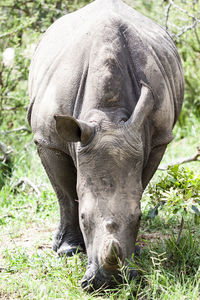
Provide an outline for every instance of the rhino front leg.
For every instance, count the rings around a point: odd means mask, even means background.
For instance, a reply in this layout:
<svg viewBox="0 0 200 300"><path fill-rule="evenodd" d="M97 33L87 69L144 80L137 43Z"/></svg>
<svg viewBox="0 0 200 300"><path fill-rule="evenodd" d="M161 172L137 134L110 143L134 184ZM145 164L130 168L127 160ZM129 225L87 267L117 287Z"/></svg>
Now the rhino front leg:
<svg viewBox="0 0 200 300"><path fill-rule="evenodd" d="M71 256L79 251L84 251L85 249L84 243L81 231L79 225L78 210L78 206L76 188L76 169L70 156L60 151L52 149L45 148L37 144L38 151L40 158L52 185L56 193L59 202L60 212L60 222L54 239L53 250L57 252L60 255L64 255Z"/></svg>
<svg viewBox="0 0 200 300"><path fill-rule="evenodd" d="M143 171L142 178L143 189L145 189L151 179L156 171L163 156L165 152L167 145L168 144L163 144L165 145L160 145L154 148L151 152L146 166Z"/></svg>

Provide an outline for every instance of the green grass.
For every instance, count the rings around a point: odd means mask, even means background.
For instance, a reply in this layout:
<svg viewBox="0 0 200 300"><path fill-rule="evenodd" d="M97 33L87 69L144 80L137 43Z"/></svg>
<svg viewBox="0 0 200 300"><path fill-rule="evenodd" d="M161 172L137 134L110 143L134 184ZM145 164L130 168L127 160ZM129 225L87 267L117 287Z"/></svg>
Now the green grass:
<svg viewBox="0 0 200 300"><path fill-rule="evenodd" d="M130 282L126 278L126 271L122 266L123 284L112 290L107 290L102 293L90 294L84 292L81 288L80 283L85 271L87 257L83 254L67 259L59 258L51 249L53 235L59 219L57 200L38 158L35 147L31 141L31 136L27 134L17 133L5 137L5 143L11 144L13 149L12 160L13 165L11 177L5 178L5 184L0 192L0 224L1 228L0 237L0 299L157 299L200 299L200 226L196 226L189 214L185 220L185 225L180 242L177 247L176 241L180 223L180 216L168 219L162 211L153 220L148 217L150 205L147 191L142 202L143 216L138 238L138 242L142 249L140 256L131 264L138 272L138 277ZM186 138L173 141L169 147L163 160L164 164L181 157L190 155L194 152L199 140L199 124L196 124L196 129ZM41 193L40 198L31 186L25 184L13 190L14 184L22 177L27 177L38 187ZM198 163L188 164L194 171L198 173ZM162 171L158 171L153 181L157 180Z"/></svg>
<svg viewBox="0 0 200 300"><path fill-rule="evenodd" d="M144 247L141 255L133 265L138 270L139 274L138 278L129 283L124 275L124 284L113 290L109 290L100 295L92 295L84 293L80 286L80 281L84 274L86 262L86 257L83 255L78 255L73 258L64 259L56 257L54 253L50 250L41 249L37 245L30 250L23 247L18 247L14 249L5 249L3 253L4 261L4 268L1 272L0 286L1 292L14 298L27 299L129 299L198 299L199 295L200 273L199 262L200 262L198 242L194 242L195 238L190 236L186 230L183 234L179 247L175 247L173 238L153 240L151 235L151 240L147 241ZM149 231L152 229L148 227Z"/></svg>
<svg viewBox="0 0 200 300"><path fill-rule="evenodd" d="M149 216L149 209L155 204L151 199L147 188L142 201L143 215L138 240L142 250L141 254L132 264L140 276L128 283L126 271L122 266L122 272L124 283L113 290L107 290L100 294L87 294L80 288L80 281L84 274L87 261L86 255L80 255L66 259L60 258L51 250L52 240L59 218L58 204L53 190L41 165L32 141L32 136L24 132L12 133L8 134L3 132L24 125L25 115L25 109L28 105L27 82L29 59L24 59L23 55L27 47L38 41L40 34L52 21L55 11L53 1L46 15L46 6L40 8L40 24L38 28L32 27L23 28L23 38L20 45L20 35L8 35L1 45L1 51L6 47L14 47L16 51L16 59L11 73L11 69L5 69L1 75L3 91L1 100L3 108L0 112L0 141L5 143L12 150L11 163L8 169L0 162L0 299L129 299L182 299L195 300L200 299L200 230L199 225L195 225L193 215L188 213L185 218L185 225L179 244L176 244L180 223L180 213L169 218L166 209L160 210L158 215L152 220ZM182 58L185 70L186 84L186 101L180 120L182 127L177 126L174 131L175 138L168 148L161 164L164 165L184 157L189 157L194 155L200 139L200 122L190 112L194 110L197 114L199 97L198 88L198 39L192 30L187 32L184 39L179 41L178 45ZM160 1L148 1L138 0L132 1L126 0L130 5L163 24L165 23L165 11L167 3ZM11 8L3 19L2 33L18 28L18 24L27 23L26 17L27 5L20 4L23 14L19 16L19 11ZM29 185L24 184L17 188L13 188L21 177L26 177L39 188L41 196ZM80 1L68 1L69 11L72 11L90 1L82 0ZM173 24L180 25L184 22L186 15L178 11ZM199 174L199 162L193 162L186 165L196 174ZM158 170L152 180L154 185L167 174ZM37 6L39 2L35 0L31 13L38 12ZM177 1L185 8L187 4ZM12 110L3 109L7 107Z"/></svg>

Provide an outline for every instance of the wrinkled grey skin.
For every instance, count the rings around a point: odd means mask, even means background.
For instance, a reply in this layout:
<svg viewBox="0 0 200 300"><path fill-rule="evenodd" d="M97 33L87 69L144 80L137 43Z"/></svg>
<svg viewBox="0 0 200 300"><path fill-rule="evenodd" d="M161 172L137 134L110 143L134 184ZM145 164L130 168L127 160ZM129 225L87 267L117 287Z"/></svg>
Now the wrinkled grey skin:
<svg viewBox="0 0 200 300"><path fill-rule="evenodd" d="M31 102L28 113L28 119L33 131L40 158L58 197L60 208L60 222L53 248L61 255L72 255L78 248L81 252L85 246L88 257L88 267L81 286L87 288L92 284L95 289L112 283L112 275L118 276L118 259L123 263L133 255L141 215L140 202L143 191L155 172L168 144L172 139L172 129L179 115L183 99L184 87L183 71L178 53L170 37L161 27L129 7L120 0L97 0L76 12L62 17L49 28L38 45L31 63L29 86Z"/></svg>

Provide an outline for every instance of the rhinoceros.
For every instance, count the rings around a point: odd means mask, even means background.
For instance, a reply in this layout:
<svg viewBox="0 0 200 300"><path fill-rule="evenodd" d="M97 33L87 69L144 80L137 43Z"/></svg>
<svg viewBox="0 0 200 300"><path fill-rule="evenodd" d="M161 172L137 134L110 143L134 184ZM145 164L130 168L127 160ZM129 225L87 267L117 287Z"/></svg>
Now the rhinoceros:
<svg viewBox="0 0 200 300"><path fill-rule="evenodd" d="M88 266L81 286L86 289L92 285L95 290L104 285L111 285L113 276L119 276L119 262L126 265L133 256L141 215L140 201L144 190L155 172L162 158L168 143L173 139L172 130L181 110L184 92L184 81L181 61L176 48L168 33L160 26L119 0L97 0L77 11L66 15L57 20L46 32L39 43L31 62L29 81L30 106L28 112L28 119L34 134L34 139L40 158L58 198L60 210L60 222L55 237L53 248L60 255L72 255L79 251L87 250Z"/></svg>

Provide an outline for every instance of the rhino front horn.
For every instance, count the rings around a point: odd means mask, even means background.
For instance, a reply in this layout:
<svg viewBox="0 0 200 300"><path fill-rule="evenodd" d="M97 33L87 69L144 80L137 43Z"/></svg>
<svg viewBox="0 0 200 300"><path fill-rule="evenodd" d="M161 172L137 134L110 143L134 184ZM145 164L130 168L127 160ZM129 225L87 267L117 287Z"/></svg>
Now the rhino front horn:
<svg viewBox="0 0 200 300"><path fill-rule="evenodd" d="M117 266L119 262L119 260L122 260L122 251L118 241L116 240L110 240L105 246L104 250L104 254L102 258L103 262L104 265L109 266Z"/></svg>

